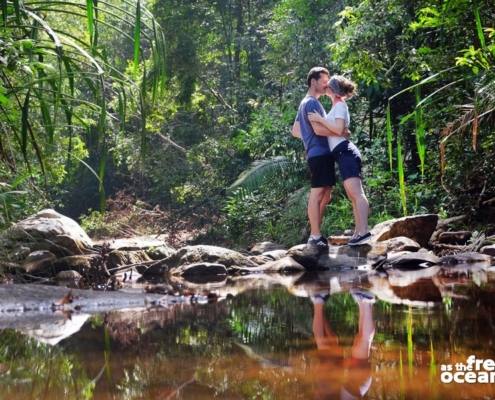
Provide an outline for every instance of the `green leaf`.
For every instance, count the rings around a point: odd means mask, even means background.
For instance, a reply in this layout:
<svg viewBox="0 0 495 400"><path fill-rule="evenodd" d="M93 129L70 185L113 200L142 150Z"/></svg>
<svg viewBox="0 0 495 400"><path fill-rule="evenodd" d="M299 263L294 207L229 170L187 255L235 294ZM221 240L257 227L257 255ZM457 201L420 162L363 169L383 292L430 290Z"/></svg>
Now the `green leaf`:
<svg viewBox="0 0 495 400"><path fill-rule="evenodd" d="M426 153L425 134L425 125L423 119L422 107L416 106L415 114L416 134L416 142L418 154L420 160L421 174L424 178L425 157ZM421 101L421 96L420 87L416 87L415 92L416 104L419 104Z"/></svg>
<svg viewBox="0 0 495 400"><path fill-rule="evenodd" d="M7 12L8 14L7 0L1 0L1 4L2 14L4 28L7 24Z"/></svg>
<svg viewBox="0 0 495 400"><path fill-rule="evenodd" d="M93 0L86 0L87 27L88 31L90 46L92 48L94 48L95 22L94 15L94 5Z"/></svg>
<svg viewBox="0 0 495 400"><path fill-rule="evenodd" d="M486 44L482 25L481 20L479 7L475 7L473 11L474 11L476 26L477 33L480 44L483 49L486 49Z"/></svg>
<svg viewBox="0 0 495 400"><path fill-rule="evenodd" d="M16 20L18 24L21 24L21 13L20 9L21 9L20 5L20 1L18 0L13 0L13 3L15 12Z"/></svg>
<svg viewBox="0 0 495 400"><path fill-rule="evenodd" d="M269 175L280 171L286 168L290 162L287 157L281 156L277 156L272 158L268 159L254 161L248 169L240 174L238 178L229 188L229 190L233 190L239 187L251 188L257 187L261 181Z"/></svg>
<svg viewBox="0 0 495 400"><path fill-rule="evenodd" d="M53 145L54 135L54 126L51 117L48 105L47 104L44 99L42 92L36 89L35 93L39 103L44 127L48 137L48 143Z"/></svg>
<svg viewBox="0 0 495 400"><path fill-rule="evenodd" d="M392 146L393 136L391 118L390 104L389 102L387 106L386 117L386 133L387 145L389 160L389 166L391 172L393 169Z"/></svg>
<svg viewBox="0 0 495 400"><path fill-rule="evenodd" d="M400 138L397 138L397 157L398 171L399 183L400 195L401 203L403 211L403 215L405 216L407 215L406 192L405 185L404 162L402 152L402 146Z"/></svg>
<svg viewBox="0 0 495 400"><path fill-rule="evenodd" d="M134 72L136 73L139 66L140 47L141 25L141 7L140 0L137 1L135 18L134 35Z"/></svg>
<svg viewBox="0 0 495 400"><path fill-rule="evenodd" d="M28 137L29 111L30 95L30 91L28 90L22 107L21 126L21 150L24 156L27 158L27 149Z"/></svg>

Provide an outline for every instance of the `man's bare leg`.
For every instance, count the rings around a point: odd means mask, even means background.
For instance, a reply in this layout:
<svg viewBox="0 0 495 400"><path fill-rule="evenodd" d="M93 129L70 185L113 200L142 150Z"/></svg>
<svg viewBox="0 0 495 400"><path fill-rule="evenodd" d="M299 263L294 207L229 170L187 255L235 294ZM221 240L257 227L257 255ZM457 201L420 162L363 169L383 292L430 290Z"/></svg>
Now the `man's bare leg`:
<svg viewBox="0 0 495 400"><path fill-rule="evenodd" d="M317 236L321 235L320 229L321 221L321 211L320 213L321 204L327 188L325 187L321 187L317 188L311 188L311 189L308 201L308 206L307 211L311 229L311 236Z"/></svg>
<svg viewBox="0 0 495 400"><path fill-rule="evenodd" d="M328 187L325 192L320 203L320 229L322 224L326 208L330 201L331 201L332 187Z"/></svg>

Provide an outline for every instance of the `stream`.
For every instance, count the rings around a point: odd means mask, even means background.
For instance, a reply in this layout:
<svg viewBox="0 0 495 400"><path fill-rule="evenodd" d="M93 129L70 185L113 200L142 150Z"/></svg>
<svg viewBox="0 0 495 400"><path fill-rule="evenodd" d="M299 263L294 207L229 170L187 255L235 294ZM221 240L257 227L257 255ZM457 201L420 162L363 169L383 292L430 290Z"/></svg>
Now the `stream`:
<svg viewBox="0 0 495 400"><path fill-rule="evenodd" d="M180 283L182 294L174 301L148 301L143 304L108 303L102 308L43 309L26 312L0 312L0 399L347 399L364 397L372 399L495 399L495 386L481 380L495 381L488 362L469 374L462 370L470 356L483 360L495 358L495 269L473 265L459 265L434 271L429 269L390 274L368 274L357 270L281 275L256 274L234 277L212 284ZM131 298L150 284L133 282L117 293ZM157 287L171 283L158 282ZM476 378L479 383L467 383Z"/></svg>

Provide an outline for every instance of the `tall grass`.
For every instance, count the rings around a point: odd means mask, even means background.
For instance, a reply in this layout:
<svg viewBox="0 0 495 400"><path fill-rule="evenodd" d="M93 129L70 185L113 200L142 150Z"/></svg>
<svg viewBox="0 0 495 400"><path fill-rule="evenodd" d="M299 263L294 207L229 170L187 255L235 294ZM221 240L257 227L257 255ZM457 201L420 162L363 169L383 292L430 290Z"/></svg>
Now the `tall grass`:
<svg viewBox="0 0 495 400"><path fill-rule="evenodd" d="M140 2L125 0L121 3L87 0L3 1L1 7L3 38L9 47L17 50L16 61L19 68L13 69L0 64L0 87L5 88L1 93L6 100L0 102L1 121L8 125L9 142L17 143L17 148L29 171L33 166L33 155L42 174L46 174L45 166L50 155L68 139L68 145L64 145L69 166L72 159L80 160L73 156L73 137L76 133L81 136L92 127L97 134L96 143L86 143L96 147L99 158L91 169L92 174L96 168L99 181L100 205L104 206L105 191L104 183L109 147L109 122L124 129L129 109L135 110L133 116L140 120L141 134L144 138L147 93L150 88L154 95L165 83L165 70L163 54L163 32L150 13ZM100 29L111 33L123 43L128 42L133 54L133 74L126 74L125 65L120 71L112 59L112 49L106 49L99 33ZM149 85L140 75L139 68L148 56L154 77ZM113 98L119 103L118 112L113 112ZM144 40L149 51L145 54L140 50ZM77 31L78 22L86 27L86 32ZM132 27L132 36L125 31ZM85 161L82 165L90 167Z"/></svg>
<svg viewBox="0 0 495 400"><path fill-rule="evenodd" d="M404 217L407 214L406 187L405 184L404 161L402 153L402 145L399 137L397 140L397 164L399 183L400 196L403 213Z"/></svg>
<svg viewBox="0 0 495 400"><path fill-rule="evenodd" d="M386 115L386 133L387 145L389 161L389 166L391 173L393 170L393 159L392 155L393 147L392 143L393 141L393 135L391 119L390 101L387 106Z"/></svg>
<svg viewBox="0 0 495 400"><path fill-rule="evenodd" d="M424 177L425 161L426 152L425 133L425 124L423 118L423 112L422 107L418 105L421 101L421 91L419 85L415 89L416 106L415 113L415 123L416 131L415 133L417 150L420 161L420 168L422 177Z"/></svg>

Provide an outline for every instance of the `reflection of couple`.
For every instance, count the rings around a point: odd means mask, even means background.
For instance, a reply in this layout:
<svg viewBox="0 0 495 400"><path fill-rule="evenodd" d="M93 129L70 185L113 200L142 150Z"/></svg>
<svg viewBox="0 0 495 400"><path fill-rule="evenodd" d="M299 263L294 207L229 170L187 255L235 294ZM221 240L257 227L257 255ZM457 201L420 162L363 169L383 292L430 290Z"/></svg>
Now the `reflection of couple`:
<svg viewBox="0 0 495 400"><path fill-rule="evenodd" d="M371 366L369 361L371 344L374 336L375 330L372 312L374 297L367 292L351 289L351 293L359 308L359 316L358 331L354 339L350 354L345 356L343 349L339 344L339 339L331 329L324 314L324 298L318 295L312 297L313 305L313 332L318 352L317 356L318 361L311 370L316 382L315 389L315 399L354 399L363 397L368 391L372 383L371 372Z"/></svg>
<svg viewBox="0 0 495 400"><path fill-rule="evenodd" d="M307 78L308 90L307 94L300 104L295 122L292 129L292 135L303 140L311 176L311 189L308 202L308 215L311 228L311 234L308 241L308 245L324 250L328 249L328 243L320 230L325 208L330 201L332 188L336 183L334 162L337 162L345 191L352 204L355 223L355 232L348 245L360 245L371 239L368 230L368 214L369 208L368 201L363 191L361 179L361 154L354 144L347 139L350 120L349 112L345 100L353 96L355 89L355 84L342 76L330 76L329 71L321 67L315 67L310 70ZM331 98L332 107L327 115L319 100L320 96L325 94Z"/></svg>

